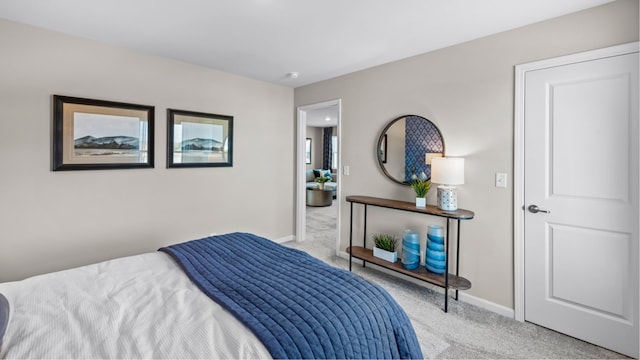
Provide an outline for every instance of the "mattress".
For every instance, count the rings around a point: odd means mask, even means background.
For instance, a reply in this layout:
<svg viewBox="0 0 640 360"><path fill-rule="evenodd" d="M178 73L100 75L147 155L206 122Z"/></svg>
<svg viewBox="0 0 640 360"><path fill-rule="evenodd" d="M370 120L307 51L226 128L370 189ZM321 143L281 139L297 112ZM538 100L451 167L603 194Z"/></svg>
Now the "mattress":
<svg viewBox="0 0 640 360"><path fill-rule="evenodd" d="M270 358L270 354L254 334L233 316L199 290L167 253L154 252L109 261L73 269L37 276L21 281L0 284L0 293L5 295L9 304L9 322L0 349L1 358L205 358Z"/></svg>

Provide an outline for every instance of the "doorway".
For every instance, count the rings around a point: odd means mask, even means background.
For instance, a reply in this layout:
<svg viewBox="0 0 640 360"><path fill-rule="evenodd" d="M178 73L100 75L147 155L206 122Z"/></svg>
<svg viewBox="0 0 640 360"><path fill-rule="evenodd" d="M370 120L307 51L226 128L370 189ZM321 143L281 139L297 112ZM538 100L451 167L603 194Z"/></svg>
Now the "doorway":
<svg viewBox="0 0 640 360"><path fill-rule="evenodd" d="M325 136L312 136L311 132L324 133L319 128L333 128L332 150L333 154L330 169L335 184L335 198L329 211L335 211L335 229L334 233L335 242L334 249L337 255L339 245L340 221L340 196L341 192L340 179L341 119L341 100L339 99L319 103L301 106L297 110L297 118L296 195L296 241L307 241L307 207L306 202L307 180L307 170L319 169L323 168L322 151ZM308 139L312 139L310 144L311 154L308 153Z"/></svg>
<svg viewBox="0 0 640 360"><path fill-rule="evenodd" d="M516 285L515 290L516 319L535 323L632 357L638 357L639 239L639 181L638 68L638 44L635 43L516 66L516 179L514 220Z"/></svg>

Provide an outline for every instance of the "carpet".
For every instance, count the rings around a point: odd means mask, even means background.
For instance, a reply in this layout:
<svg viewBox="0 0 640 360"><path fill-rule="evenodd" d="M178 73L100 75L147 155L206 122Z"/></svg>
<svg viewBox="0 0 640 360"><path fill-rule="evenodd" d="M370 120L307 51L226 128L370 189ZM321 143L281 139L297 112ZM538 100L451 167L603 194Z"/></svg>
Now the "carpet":
<svg viewBox="0 0 640 360"><path fill-rule="evenodd" d="M585 342L530 323L517 321L467 303L450 299L448 313L443 312L443 294L374 269L354 264L353 271L365 279L384 287L404 309L410 318L418 336L424 356L429 359L625 359L625 356ZM303 242L289 242L284 245L302 250L339 268L348 269L348 261L336 256L337 228L336 230L337 203L335 199L333 205L328 207L307 207L307 239Z"/></svg>

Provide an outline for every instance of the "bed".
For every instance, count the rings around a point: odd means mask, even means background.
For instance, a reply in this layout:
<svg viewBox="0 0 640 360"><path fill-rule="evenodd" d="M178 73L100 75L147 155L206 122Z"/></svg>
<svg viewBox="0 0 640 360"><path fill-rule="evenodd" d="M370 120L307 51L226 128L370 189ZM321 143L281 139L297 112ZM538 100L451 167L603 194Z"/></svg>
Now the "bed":
<svg viewBox="0 0 640 360"><path fill-rule="evenodd" d="M345 270L335 268L301 251L289 248L250 233L231 233L172 245L155 252L117 259L74 269L36 276L25 280L0 284L0 358L402 358L422 358L422 353L410 321L404 312L385 290Z"/></svg>

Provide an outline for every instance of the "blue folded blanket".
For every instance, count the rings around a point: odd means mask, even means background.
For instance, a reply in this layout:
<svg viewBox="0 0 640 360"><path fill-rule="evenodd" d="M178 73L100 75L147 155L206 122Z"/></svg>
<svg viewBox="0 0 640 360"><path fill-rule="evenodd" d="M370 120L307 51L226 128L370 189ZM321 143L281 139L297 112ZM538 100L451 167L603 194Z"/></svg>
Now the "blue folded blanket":
<svg viewBox="0 0 640 360"><path fill-rule="evenodd" d="M255 333L274 358L422 358L422 353L413 328L406 314L385 290L347 271L333 267L301 251L286 247L249 233L232 233L182 243L158 249L171 255L202 291L229 311Z"/></svg>

